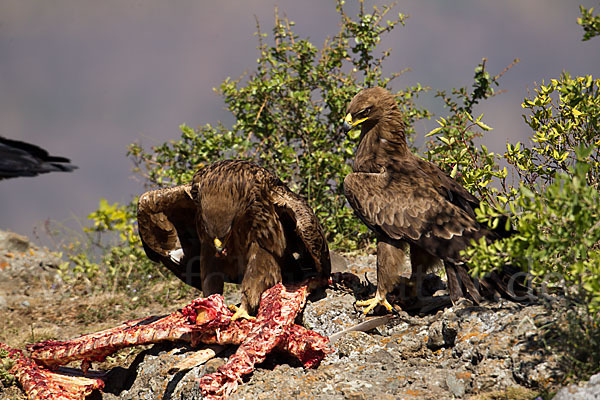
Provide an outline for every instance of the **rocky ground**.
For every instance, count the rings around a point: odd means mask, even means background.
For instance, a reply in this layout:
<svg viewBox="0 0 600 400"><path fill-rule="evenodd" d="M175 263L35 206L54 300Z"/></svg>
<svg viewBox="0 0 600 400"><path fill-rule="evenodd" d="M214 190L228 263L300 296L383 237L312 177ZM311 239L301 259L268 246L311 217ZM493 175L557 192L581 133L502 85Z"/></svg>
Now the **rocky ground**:
<svg viewBox="0 0 600 400"><path fill-rule="evenodd" d="M567 373L560 355L549 351L544 345L542 327L558 316L539 303L516 303L505 300L478 306L465 303L455 306L448 304L443 287L434 276L430 280L440 286L435 298L428 299L428 304L443 307L425 312L399 312L391 321L369 332L356 331L345 334L332 344L334 351L316 369L304 370L279 355L270 356L238 389L231 399L451 399L455 398L486 399L532 399L556 392ZM118 294L73 295L57 273L57 267L61 261L57 256L31 245L26 238L0 232L0 341L21 349L27 343L50 338L64 339L113 326L122 321L133 318L168 313L189 302L195 294L188 298L173 296L170 300L132 306L132 301ZM194 379L217 369L236 348L229 348L203 365L175 373L169 371L174 364L192 354L193 349L181 344L163 344L136 350L123 350L103 364L93 366L109 370L106 391L97 397L104 399L201 399ZM327 289L327 297L307 303L301 322L307 327L328 336L366 320L353 306L357 296L367 294L341 287ZM335 268L352 272L361 277L366 273L371 282L375 281L375 256L336 259ZM572 385L561 390L556 399L600 398L600 374L586 384ZM4 387L0 383L0 399L25 399L17 386Z"/></svg>

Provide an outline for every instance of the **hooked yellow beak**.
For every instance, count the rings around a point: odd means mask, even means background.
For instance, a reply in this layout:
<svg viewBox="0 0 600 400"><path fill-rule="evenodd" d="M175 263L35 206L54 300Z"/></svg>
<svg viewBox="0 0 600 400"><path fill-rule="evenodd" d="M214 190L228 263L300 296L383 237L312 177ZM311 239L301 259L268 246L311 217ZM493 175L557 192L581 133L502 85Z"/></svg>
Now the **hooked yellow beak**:
<svg viewBox="0 0 600 400"><path fill-rule="evenodd" d="M368 117L366 117L353 121L352 116L349 112L345 117L343 122L342 129L344 133L348 133L348 132L368 119Z"/></svg>

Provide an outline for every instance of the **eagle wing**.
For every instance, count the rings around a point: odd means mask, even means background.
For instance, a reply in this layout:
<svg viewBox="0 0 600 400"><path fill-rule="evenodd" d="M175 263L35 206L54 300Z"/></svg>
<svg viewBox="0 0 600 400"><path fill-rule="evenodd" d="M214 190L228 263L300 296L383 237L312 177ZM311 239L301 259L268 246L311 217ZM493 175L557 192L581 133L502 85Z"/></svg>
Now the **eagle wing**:
<svg viewBox="0 0 600 400"><path fill-rule="evenodd" d="M318 277L328 277L331 270L331 265L329 252L327 242L322 228L314 212L305 199L287 188L282 184L272 186L271 194L274 204L280 216L285 215L293 221L293 228L297 236L301 241L303 246L314 263L314 268Z"/></svg>
<svg viewBox="0 0 600 400"><path fill-rule="evenodd" d="M466 210L452 198L452 188L444 185L438 181L437 186L432 184L430 176L419 168L413 168L408 161L402 170L383 170L378 173L367 173L357 172L349 174L344 180L344 192L350 204L357 214L371 229L392 239L410 241L437 257L455 262L460 261L460 251L466 247L471 239L477 239L487 233L479 225L471 214L472 210Z"/></svg>
<svg viewBox="0 0 600 400"><path fill-rule="evenodd" d="M145 251L148 257L155 262L161 262L179 278L186 283L201 290L201 282L199 274L195 274L191 264L193 260L200 252L200 244L195 225L196 205L191 195L191 183L174 187L145 192L138 200L138 210L137 214L139 234Z"/></svg>
<svg viewBox="0 0 600 400"><path fill-rule="evenodd" d="M474 210L479 207L480 201L455 180L442 171L438 166L430 162L414 156L412 159L425 174L427 174L434 186L434 187L441 188L446 192L446 199L465 211L474 218L475 218Z"/></svg>

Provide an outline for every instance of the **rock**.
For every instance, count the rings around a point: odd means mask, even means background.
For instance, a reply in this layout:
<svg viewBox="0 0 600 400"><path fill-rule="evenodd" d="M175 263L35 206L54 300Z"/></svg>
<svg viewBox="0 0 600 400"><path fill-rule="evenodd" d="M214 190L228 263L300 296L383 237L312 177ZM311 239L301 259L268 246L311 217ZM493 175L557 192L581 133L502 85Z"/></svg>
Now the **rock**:
<svg viewBox="0 0 600 400"><path fill-rule="evenodd" d="M216 372L217 369L226 362L226 359L220 358L213 358L205 363L204 366L204 371L203 369L204 374L210 374Z"/></svg>
<svg viewBox="0 0 600 400"><path fill-rule="evenodd" d="M450 373L446 379L446 384L453 395L461 399L465 394L465 385L463 379L458 379L454 373Z"/></svg>
<svg viewBox="0 0 600 400"><path fill-rule="evenodd" d="M28 238L13 232L0 231L0 251L8 253L21 253L26 251L29 249L30 245Z"/></svg>
<svg viewBox="0 0 600 400"><path fill-rule="evenodd" d="M515 331L516 336L524 336L525 338L529 338L535 335L537 331L537 326L536 328L535 324L531 318L525 318L521 321L520 321Z"/></svg>
<svg viewBox="0 0 600 400"><path fill-rule="evenodd" d="M339 357L349 357L354 355L363 354L370 352L377 348L378 349L382 347L378 345L378 341L368 334L363 332L349 332L342 337L335 345L337 349Z"/></svg>
<svg viewBox="0 0 600 400"><path fill-rule="evenodd" d="M307 304L303 313L303 325L308 328L314 330L323 335L329 336L344 329L362 322L365 318L355 310L353 305L356 299L350 294L341 293L328 289L326 292L327 296L325 301L310 302Z"/></svg>
<svg viewBox="0 0 600 400"><path fill-rule="evenodd" d="M4 296L0 296L0 310L3 310L7 308L8 306L8 304L6 298Z"/></svg>
<svg viewBox="0 0 600 400"><path fill-rule="evenodd" d="M553 399L556 400L600 400L600 372L599 374L593 375L587 383L580 385L573 384L563 388L559 391Z"/></svg>
<svg viewBox="0 0 600 400"><path fill-rule="evenodd" d="M434 322L429 328L428 333L427 347L432 350L436 350L442 347L453 347L454 345L457 333L457 328L456 323L450 322L445 319Z"/></svg>
<svg viewBox="0 0 600 400"><path fill-rule="evenodd" d="M189 370L182 371L174 374L169 374L168 370L175 364L185 358L189 347L179 348L167 345L155 345L150 349L139 354L136 359L128 369L120 369L117 374L112 374L109 379L102 398L105 400L124 399L197 399L201 398L195 379L205 374L206 365L197 366Z"/></svg>
<svg viewBox="0 0 600 400"><path fill-rule="evenodd" d="M347 261L344 257L337 253L333 251L330 251L331 267L331 273L342 272L343 272L347 271L348 267Z"/></svg>
<svg viewBox="0 0 600 400"><path fill-rule="evenodd" d="M424 342L423 338L419 336L406 335L397 341L397 346L391 348L398 352L402 357L406 358L410 358L423 354L422 350L424 346Z"/></svg>

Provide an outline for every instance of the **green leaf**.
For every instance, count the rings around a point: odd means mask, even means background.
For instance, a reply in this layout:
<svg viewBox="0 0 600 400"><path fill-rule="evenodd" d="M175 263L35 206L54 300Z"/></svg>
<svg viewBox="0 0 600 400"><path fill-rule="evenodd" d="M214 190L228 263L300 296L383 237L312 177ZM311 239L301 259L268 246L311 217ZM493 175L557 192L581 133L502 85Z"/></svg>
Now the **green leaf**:
<svg viewBox="0 0 600 400"><path fill-rule="evenodd" d="M489 131L493 129L484 123L479 121L477 121L476 124L477 125L482 129L486 131Z"/></svg>
<svg viewBox="0 0 600 400"><path fill-rule="evenodd" d="M438 127L436 128L435 128L425 135L427 137L429 137L434 135L441 131L444 128L442 127Z"/></svg>

